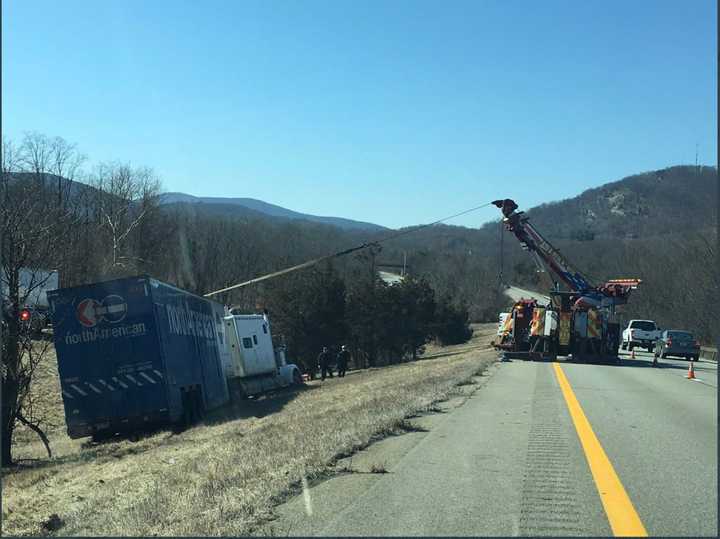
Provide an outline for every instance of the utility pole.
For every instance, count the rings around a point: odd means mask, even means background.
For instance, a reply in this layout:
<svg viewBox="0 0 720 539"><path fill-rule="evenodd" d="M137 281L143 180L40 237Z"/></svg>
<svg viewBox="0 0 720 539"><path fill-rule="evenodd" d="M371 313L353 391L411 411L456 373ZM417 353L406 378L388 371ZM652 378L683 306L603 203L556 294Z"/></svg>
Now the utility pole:
<svg viewBox="0 0 720 539"><path fill-rule="evenodd" d="M3 345L3 327L5 320L5 309L4 286L3 284L4 280L4 271L2 261L3 235L3 230L0 228L0 388L2 387L1 381L5 376L5 367L3 353L4 346ZM0 389L0 400L2 395L2 390Z"/></svg>
<svg viewBox="0 0 720 539"><path fill-rule="evenodd" d="M499 286L503 286L503 265L504 257L503 248L504 230L502 219L500 222L500 250L499 273Z"/></svg>
<svg viewBox="0 0 720 539"><path fill-rule="evenodd" d="M5 289L4 284L5 274L2 254L4 243L4 228L0 228L0 403L2 398L2 387L4 379L6 375L6 368L3 355L4 343L3 327L5 323ZM3 188L3 192L4 204L8 203L7 185L8 181L4 169L0 173L2 177L0 180L0 184Z"/></svg>
<svg viewBox="0 0 720 539"><path fill-rule="evenodd" d="M368 367L375 367L376 358L377 318L374 313L370 313L370 318L369 322L371 334L370 337L370 347L368 361ZM371 297L371 305L375 308L376 292L376 257L377 253L376 249L380 248L375 246L370 246L369 250L371 263L370 266L371 271L370 275L371 283L370 291Z"/></svg>

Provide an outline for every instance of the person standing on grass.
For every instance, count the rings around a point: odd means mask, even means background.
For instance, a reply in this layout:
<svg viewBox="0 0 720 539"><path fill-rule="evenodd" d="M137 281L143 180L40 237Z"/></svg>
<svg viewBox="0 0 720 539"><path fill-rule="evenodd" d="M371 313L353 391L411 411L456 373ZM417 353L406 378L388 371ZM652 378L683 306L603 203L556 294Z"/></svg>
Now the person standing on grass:
<svg viewBox="0 0 720 539"><path fill-rule="evenodd" d="M331 378L333 377L333 373L330 364L330 354L327 347L323 347L322 352L318 356L317 361L320 367L321 373L321 379L324 381L327 375Z"/></svg>
<svg viewBox="0 0 720 539"><path fill-rule="evenodd" d="M347 369L347 365L349 360L350 354L345 345L343 345L337 357L337 361L338 377L344 377Z"/></svg>

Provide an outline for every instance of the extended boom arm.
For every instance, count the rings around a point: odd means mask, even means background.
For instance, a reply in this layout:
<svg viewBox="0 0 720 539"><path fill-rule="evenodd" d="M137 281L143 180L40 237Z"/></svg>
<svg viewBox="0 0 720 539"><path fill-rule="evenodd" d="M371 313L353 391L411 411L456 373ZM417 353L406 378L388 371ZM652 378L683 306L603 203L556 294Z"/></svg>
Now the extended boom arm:
<svg viewBox="0 0 720 539"><path fill-rule="evenodd" d="M605 298L610 298L610 302L606 300L602 302L617 304L626 302L627 297L632 289L636 288L641 281L637 279L624 279L610 280L599 286L594 285L571 265L550 242L545 239L528 221L523 212L516 212L517 205L512 199L505 199L491 202L502 210L506 227L516 236L524 249L529 251L534 257L538 258L561 279L568 288L598 302Z"/></svg>

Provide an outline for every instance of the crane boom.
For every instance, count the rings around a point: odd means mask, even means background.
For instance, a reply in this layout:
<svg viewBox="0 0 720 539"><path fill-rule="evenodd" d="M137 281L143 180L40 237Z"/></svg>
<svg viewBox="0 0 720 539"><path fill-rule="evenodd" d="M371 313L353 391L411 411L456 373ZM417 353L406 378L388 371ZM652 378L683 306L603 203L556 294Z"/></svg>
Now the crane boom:
<svg viewBox="0 0 720 539"><path fill-rule="evenodd" d="M610 280L598 286L593 283L569 263L555 247L534 227L530 223L524 212L516 212L518 206L512 199L504 199L491 202L497 207L501 208L506 228L515 235L524 249L529 251L535 258L539 258L551 271L555 273L570 290L581 294L581 303L607 306L625 303L631 290L637 288L641 281L637 279L620 279Z"/></svg>
<svg viewBox="0 0 720 539"><path fill-rule="evenodd" d="M494 205L502 209L506 228L515 235L520 242L522 247L533 255L537 255L547 267L551 270L573 291L584 292L596 288L563 257L561 253L530 224L528 218L524 216L524 212L516 212L517 204L509 199L492 201Z"/></svg>

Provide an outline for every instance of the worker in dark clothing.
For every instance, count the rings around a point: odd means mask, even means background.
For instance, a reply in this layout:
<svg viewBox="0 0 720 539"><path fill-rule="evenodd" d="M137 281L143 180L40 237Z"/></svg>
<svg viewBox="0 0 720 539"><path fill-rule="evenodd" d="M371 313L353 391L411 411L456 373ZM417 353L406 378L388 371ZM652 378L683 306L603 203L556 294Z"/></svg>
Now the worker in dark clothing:
<svg viewBox="0 0 720 539"><path fill-rule="evenodd" d="M337 357L337 361L338 377L344 377L347 369L347 365L349 360L350 354L345 345L343 345Z"/></svg>
<svg viewBox="0 0 720 539"><path fill-rule="evenodd" d="M321 373L321 379L324 381L327 375L331 378L333 377L332 366L331 368L330 361L331 357L327 347L323 347L322 352L318 356L317 361L320 367Z"/></svg>

